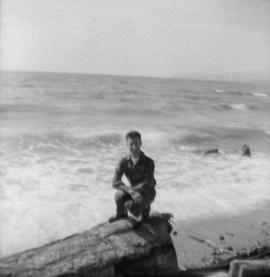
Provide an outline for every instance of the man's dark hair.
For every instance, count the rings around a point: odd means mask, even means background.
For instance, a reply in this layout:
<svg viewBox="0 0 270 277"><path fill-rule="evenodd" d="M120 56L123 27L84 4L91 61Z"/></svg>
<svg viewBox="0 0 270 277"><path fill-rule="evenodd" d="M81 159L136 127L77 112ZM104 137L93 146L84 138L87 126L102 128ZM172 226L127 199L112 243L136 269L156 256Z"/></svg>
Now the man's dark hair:
<svg viewBox="0 0 270 277"><path fill-rule="evenodd" d="M141 134L137 131L134 130L129 132L126 134L126 141L129 137L130 139L137 138L141 140Z"/></svg>

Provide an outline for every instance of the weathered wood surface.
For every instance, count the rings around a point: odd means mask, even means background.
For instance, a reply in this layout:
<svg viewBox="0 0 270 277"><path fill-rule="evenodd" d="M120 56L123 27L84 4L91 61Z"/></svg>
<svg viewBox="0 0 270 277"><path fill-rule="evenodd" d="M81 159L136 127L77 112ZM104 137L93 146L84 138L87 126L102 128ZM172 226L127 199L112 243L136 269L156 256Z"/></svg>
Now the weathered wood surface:
<svg viewBox="0 0 270 277"><path fill-rule="evenodd" d="M53 242L40 247L0 259L0 276L16 276L23 277L38 276L42 277L51 276L127 276L131 273L132 277L137 274L141 275L147 272L148 276L152 274L160 274L177 272L177 260L175 251L173 247L169 232L168 224L166 220L159 216L154 216L149 221L134 227L134 221L130 220L121 220L110 224L106 223L102 224L82 233L73 235L64 239Z"/></svg>

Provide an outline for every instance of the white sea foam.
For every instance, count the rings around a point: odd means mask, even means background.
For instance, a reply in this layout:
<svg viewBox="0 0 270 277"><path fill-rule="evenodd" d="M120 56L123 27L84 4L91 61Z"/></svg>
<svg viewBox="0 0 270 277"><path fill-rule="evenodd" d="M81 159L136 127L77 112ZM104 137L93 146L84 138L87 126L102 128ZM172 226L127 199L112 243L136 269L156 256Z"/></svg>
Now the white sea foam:
<svg viewBox="0 0 270 277"><path fill-rule="evenodd" d="M237 110L244 111L248 109L248 106L246 104L240 103L233 103L235 104L231 104L230 107L233 109Z"/></svg>
<svg viewBox="0 0 270 277"><path fill-rule="evenodd" d="M115 210L111 180L116 162L117 150L93 152L82 158L77 157L76 163L70 163L71 159L67 157L63 159L54 159L41 163L36 163L35 158L14 162L12 168L9 168L1 182L2 193L1 212L1 254L8 254L45 243L88 228L106 220ZM153 209L173 213L176 220L194 220L213 216L238 214L247 210L254 210L265 201L270 201L269 174L269 162L262 157L249 159L240 157L234 155L204 158L199 155L188 154L188 152L176 155L172 152L166 154L161 151L154 151L152 157L156 160L157 198L153 205ZM86 174L79 169L92 169ZM17 241L14 245L14 236L10 236L11 232L16 237Z"/></svg>
<svg viewBox="0 0 270 277"><path fill-rule="evenodd" d="M252 93L253 96L260 97L268 97L268 95L264 93Z"/></svg>
<svg viewBox="0 0 270 277"><path fill-rule="evenodd" d="M262 158L246 159L232 155L223 155L204 158L200 156L195 156L191 159L182 157L176 163L179 165L172 170L172 164L165 165L162 169L162 172L170 172L172 178L166 177L164 181L160 175L160 192L159 201L153 205L158 207L162 210L168 210L176 215L176 219L187 220L195 220L200 218L224 215L229 215L238 214L249 209L254 210L262 203L270 200L269 194L270 190L268 184L270 176L266 168L270 166L269 161L266 161Z"/></svg>
<svg viewBox="0 0 270 277"><path fill-rule="evenodd" d="M222 89L216 89L215 92L218 93L223 93L226 92Z"/></svg>

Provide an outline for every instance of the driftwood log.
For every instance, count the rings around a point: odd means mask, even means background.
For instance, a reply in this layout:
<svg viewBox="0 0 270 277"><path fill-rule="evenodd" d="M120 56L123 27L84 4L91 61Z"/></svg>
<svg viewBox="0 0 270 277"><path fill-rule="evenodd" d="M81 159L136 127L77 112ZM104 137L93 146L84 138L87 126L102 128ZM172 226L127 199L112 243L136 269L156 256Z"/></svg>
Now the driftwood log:
<svg viewBox="0 0 270 277"><path fill-rule="evenodd" d="M39 277L52 276L60 276L64 277L79 276L131 276L172 275L178 272L176 253L170 235L170 226L167 220L160 216L153 216L149 221L136 225L132 219L121 220L110 224L106 223L97 226L87 231L56 241L50 243L40 247L16 254L0 259L0 276L10 277L13 276L26 277L35 276Z"/></svg>

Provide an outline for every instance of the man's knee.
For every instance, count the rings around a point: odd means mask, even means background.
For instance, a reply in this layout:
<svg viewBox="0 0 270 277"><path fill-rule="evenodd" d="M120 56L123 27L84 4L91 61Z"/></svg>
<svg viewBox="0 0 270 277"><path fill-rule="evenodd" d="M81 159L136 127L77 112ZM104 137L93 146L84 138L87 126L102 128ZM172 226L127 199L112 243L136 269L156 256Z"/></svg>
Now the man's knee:
<svg viewBox="0 0 270 277"><path fill-rule="evenodd" d="M115 194L115 200L117 203L120 202L125 201L128 196L128 195L127 193L120 190L117 190Z"/></svg>

